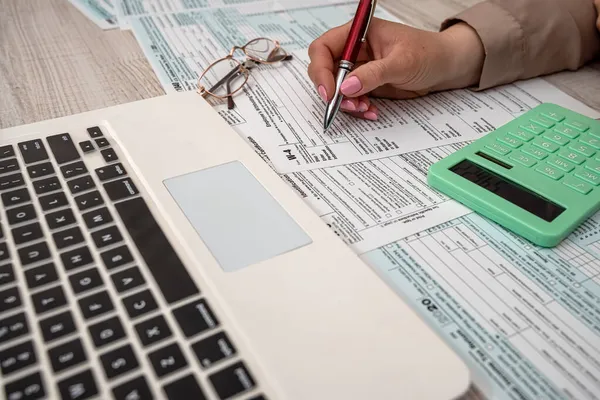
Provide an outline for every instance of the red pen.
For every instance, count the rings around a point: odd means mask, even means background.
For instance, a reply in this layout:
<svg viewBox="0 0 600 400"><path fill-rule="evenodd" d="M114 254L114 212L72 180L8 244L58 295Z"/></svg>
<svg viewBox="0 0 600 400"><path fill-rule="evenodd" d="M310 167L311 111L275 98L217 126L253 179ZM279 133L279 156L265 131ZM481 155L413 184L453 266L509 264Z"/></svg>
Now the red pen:
<svg viewBox="0 0 600 400"><path fill-rule="evenodd" d="M352 23L338 67L335 85L335 91L333 96L327 106L324 121L324 130L327 130L333 121L338 111L343 98L340 89L345 78L351 71L355 63L362 44L365 42L368 29L376 6L377 0L360 0L359 4Z"/></svg>

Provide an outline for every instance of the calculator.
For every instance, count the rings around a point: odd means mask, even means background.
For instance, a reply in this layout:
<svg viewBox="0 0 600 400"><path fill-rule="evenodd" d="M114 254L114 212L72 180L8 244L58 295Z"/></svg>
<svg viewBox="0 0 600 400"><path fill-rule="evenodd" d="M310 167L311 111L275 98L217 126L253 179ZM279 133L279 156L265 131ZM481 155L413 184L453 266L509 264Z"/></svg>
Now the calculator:
<svg viewBox="0 0 600 400"><path fill-rule="evenodd" d="M536 244L545 247L553 247L574 230L587 218L600 208L600 122L554 104L544 103L434 164L428 169L428 184L471 209Z"/></svg>

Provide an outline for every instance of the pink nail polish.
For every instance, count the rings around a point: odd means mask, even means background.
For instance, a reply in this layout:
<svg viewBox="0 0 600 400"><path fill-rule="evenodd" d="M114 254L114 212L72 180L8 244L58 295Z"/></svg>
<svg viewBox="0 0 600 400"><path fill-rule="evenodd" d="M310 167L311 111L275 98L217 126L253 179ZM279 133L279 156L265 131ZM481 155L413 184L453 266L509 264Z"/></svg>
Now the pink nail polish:
<svg viewBox="0 0 600 400"><path fill-rule="evenodd" d="M352 76L344 81L341 86L341 90L342 94L347 95L352 95L356 93L361 90L362 86L361 82L360 81L356 76Z"/></svg>
<svg viewBox="0 0 600 400"><path fill-rule="evenodd" d="M354 111L356 111L356 108L353 102L349 100L343 100L341 104L341 108L345 110L353 112Z"/></svg>
<svg viewBox="0 0 600 400"><path fill-rule="evenodd" d="M359 112L363 112L367 111L369 107L366 103L361 101L359 104L358 109Z"/></svg>
<svg viewBox="0 0 600 400"><path fill-rule="evenodd" d="M327 102L327 92L323 85L319 85L318 88L318 92L320 96L324 102Z"/></svg>
<svg viewBox="0 0 600 400"><path fill-rule="evenodd" d="M376 113L372 111L368 111L363 114L363 115L365 119L372 120L377 120L378 117Z"/></svg>

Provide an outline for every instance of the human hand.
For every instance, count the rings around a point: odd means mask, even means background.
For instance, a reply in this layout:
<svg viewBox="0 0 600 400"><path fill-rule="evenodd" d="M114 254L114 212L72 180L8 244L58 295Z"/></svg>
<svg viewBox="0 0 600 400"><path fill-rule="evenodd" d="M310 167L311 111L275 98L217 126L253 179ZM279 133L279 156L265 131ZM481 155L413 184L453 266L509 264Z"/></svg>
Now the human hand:
<svg viewBox="0 0 600 400"><path fill-rule="evenodd" d="M355 116L372 120L377 119L378 111L370 101L369 96L399 99L416 97L434 91L465 87L476 84L479 80L484 59L484 49L476 32L464 23L457 24L441 32L424 31L401 24L379 19L374 17L370 25L366 40L361 49L354 69L345 79L340 89L344 97L341 109ZM335 90L334 76L351 24L351 22L330 30L314 41L309 48L310 63L308 71L310 77L324 101L330 100Z"/></svg>

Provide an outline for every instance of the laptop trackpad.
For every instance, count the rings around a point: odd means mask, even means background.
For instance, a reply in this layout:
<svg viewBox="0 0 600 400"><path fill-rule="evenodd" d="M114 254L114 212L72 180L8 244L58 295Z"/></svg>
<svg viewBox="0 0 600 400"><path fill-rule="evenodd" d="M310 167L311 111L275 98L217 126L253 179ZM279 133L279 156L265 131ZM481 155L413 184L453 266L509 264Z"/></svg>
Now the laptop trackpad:
<svg viewBox="0 0 600 400"><path fill-rule="evenodd" d="M223 269L227 272L237 270L309 244L312 240L240 161L234 161L229 163L165 180L164 183L168 190Z"/></svg>

